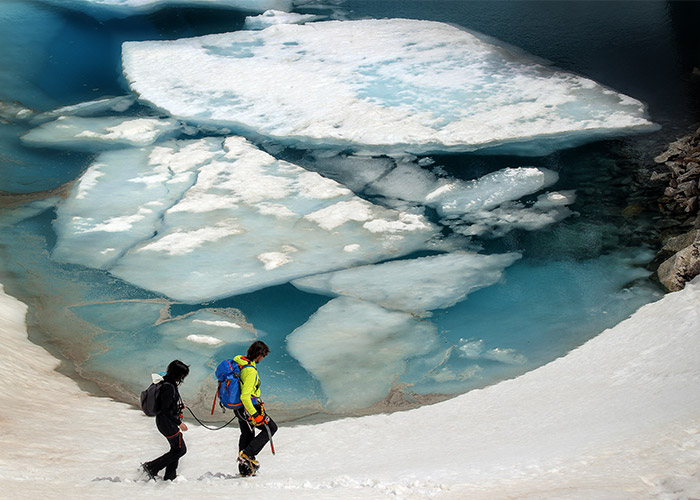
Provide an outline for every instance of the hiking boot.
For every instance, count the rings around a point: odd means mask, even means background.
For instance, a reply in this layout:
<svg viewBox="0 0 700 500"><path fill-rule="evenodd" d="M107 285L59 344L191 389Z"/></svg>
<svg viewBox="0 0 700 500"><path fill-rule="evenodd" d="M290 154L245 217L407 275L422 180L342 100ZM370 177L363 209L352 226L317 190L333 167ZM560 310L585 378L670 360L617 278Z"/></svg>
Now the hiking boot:
<svg viewBox="0 0 700 500"><path fill-rule="evenodd" d="M238 465L238 469L240 476L247 477L249 477L255 475L255 472L250 467L247 462L239 462Z"/></svg>
<svg viewBox="0 0 700 500"><path fill-rule="evenodd" d="M255 475L260 467L259 462L253 457L248 456L242 451L238 454L239 473L244 476L248 476Z"/></svg>
<svg viewBox="0 0 700 500"><path fill-rule="evenodd" d="M154 480L154 482L157 478L157 475L153 473L146 463L142 463L141 466L141 471L145 474L148 479L146 480Z"/></svg>

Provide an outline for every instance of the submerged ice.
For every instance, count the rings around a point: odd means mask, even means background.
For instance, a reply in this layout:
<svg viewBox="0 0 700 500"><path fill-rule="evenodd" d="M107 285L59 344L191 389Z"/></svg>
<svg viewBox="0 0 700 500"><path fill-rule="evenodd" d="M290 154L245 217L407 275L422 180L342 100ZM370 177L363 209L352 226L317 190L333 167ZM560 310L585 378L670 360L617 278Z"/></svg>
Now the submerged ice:
<svg viewBox="0 0 700 500"><path fill-rule="evenodd" d="M416 259L393 261L377 265L361 266L341 271L294 280L292 284L305 291L326 294L351 296L394 310L399 310L419 314L435 309L447 308L454 305L472 291L491 285L501 278L504 269L520 258L520 254L485 255L473 253L460 252Z"/></svg>
<svg viewBox="0 0 700 500"><path fill-rule="evenodd" d="M365 408L384 399L389 393L395 382L406 370L406 362L411 359L431 353L440 343L433 324L420 320L408 313L388 310L368 302L348 297L339 297L323 306L301 327L295 330L287 339L287 346L290 354L299 360L302 366L319 380L327 400L328 407L336 411L352 409Z"/></svg>
<svg viewBox="0 0 700 500"><path fill-rule="evenodd" d="M654 129L654 125L646 119L643 104L580 76L550 68L487 42L463 30L442 23L401 19L337 21L272 26L261 31L244 31L171 41L126 42L123 46L123 69L132 89L147 102L189 121L223 124L283 141L318 145L366 148L387 152L471 151L497 147L530 154L620 133Z"/></svg>

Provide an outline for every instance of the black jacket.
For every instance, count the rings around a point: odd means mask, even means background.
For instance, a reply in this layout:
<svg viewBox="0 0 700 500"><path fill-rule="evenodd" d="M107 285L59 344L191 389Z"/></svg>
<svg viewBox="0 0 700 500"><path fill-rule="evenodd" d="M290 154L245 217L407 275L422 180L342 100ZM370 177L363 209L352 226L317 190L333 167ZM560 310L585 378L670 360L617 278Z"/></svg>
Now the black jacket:
<svg viewBox="0 0 700 500"><path fill-rule="evenodd" d="M157 399L159 412L156 416L156 424L158 429L164 436L168 437L177 434L182 418L181 412L182 410L181 399L176 385L166 381L164 381L158 393Z"/></svg>

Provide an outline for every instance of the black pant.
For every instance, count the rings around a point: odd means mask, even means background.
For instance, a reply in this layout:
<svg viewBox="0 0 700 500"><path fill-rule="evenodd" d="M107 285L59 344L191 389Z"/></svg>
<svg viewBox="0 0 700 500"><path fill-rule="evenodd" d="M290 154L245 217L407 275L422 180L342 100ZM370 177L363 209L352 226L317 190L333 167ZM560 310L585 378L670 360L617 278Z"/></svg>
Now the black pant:
<svg viewBox="0 0 700 500"><path fill-rule="evenodd" d="M264 427L260 427L257 436L255 434L255 426L247 420L247 412L243 409L238 409L234 411L238 418L241 434L239 440L239 451L243 451L249 457L254 458L262 449L269 440L267 431ZM278 428L274 421L270 418L267 424L271 435L274 435ZM260 412L260 409L256 404L256 409Z"/></svg>
<svg viewBox="0 0 700 500"><path fill-rule="evenodd" d="M177 476L176 472L179 460L185 454L187 450L181 431L178 430L176 434L169 436L164 435L168 441L170 446L170 450L158 458L150 462L144 464L155 476L161 469L165 468L164 480L174 480Z"/></svg>

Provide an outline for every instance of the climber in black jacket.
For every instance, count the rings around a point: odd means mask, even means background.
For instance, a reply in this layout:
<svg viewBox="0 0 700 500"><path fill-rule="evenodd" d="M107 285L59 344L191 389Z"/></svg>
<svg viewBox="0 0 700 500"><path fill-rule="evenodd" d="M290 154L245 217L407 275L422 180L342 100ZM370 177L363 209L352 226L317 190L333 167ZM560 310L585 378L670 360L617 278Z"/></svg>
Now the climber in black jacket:
<svg viewBox="0 0 700 500"><path fill-rule="evenodd" d="M175 360L169 364L156 398L158 411L156 418L156 425L158 430L169 442L170 450L163 455L150 462L143 463L142 468L149 478L155 479L160 470L165 469L164 480L173 480L178 476L176 472L179 460L187 451L181 431L187 431L187 426L182 420L182 411L184 407L179 394L178 387L189 373L189 367L181 361Z"/></svg>

